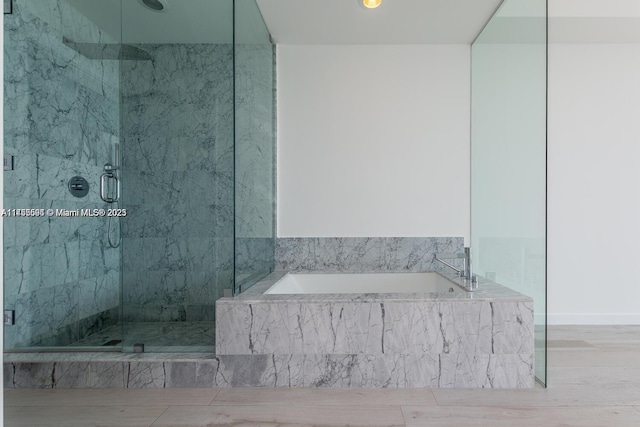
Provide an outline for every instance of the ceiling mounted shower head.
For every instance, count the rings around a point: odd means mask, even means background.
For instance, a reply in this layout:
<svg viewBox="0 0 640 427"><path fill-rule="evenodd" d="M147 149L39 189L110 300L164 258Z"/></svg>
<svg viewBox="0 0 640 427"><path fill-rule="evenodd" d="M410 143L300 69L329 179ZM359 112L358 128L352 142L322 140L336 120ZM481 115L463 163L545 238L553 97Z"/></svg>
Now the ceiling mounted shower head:
<svg viewBox="0 0 640 427"><path fill-rule="evenodd" d="M168 6L167 0L140 0L141 3L146 7L151 10L158 12L162 12L166 10Z"/></svg>

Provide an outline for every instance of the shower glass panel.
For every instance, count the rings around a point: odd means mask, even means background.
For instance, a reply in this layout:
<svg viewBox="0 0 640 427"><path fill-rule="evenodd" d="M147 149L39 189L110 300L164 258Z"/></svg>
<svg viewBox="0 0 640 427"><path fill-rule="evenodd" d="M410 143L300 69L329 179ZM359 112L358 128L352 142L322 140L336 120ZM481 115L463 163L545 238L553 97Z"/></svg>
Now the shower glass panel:
<svg viewBox="0 0 640 427"><path fill-rule="evenodd" d="M120 1L113 1L104 9L105 1L83 0L14 0L4 16L4 146L5 162L4 181L4 309L11 312L9 325L4 325L4 349L10 351L48 348L118 350L121 337L120 320L120 249L108 244L109 219L101 213L109 207L99 196L99 180L105 164L113 162L120 138L119 94L120 86L119 37ZM102 26L91 18L97 7L106 18L114 17L109 26ZM111 342L96 342L92 337L106 329L112 329Z"/></svg>
<svg viewBox="0 0 640 427"><path fill-rule="evenodd" d="M235 274L235 292L240 293L274 270L275 220L275 52L268 31L255 0L236 0L235 5L235 133Z"/></svg>
<svg viewBox="0 0 640 427"><path fill-rule="evenodd" d="M10 324L4 328L5 350L79 349L158 352L215 352L215 300L246 288L273 269L275 226L275 162L274 53L269 34L254 0L15 0L4 18L5 45L4 142L5 155L3 239L4 249L4 309L9 311Z"/></svg>
<svg viewBox="0 0 640 427"><path fill-rule="evenodd" d="M132 351L137 344L143 344L145 352L214 352L214 335L215 301L234 286L234 195L233 0L181 0L166 3L166 9L158 12L139 1L122 1L122 42L139 55L121 60L122 202L128 213L122 220L124 351Z"/></svg>
<svg viewBox="0 0 640 427"><path fill-rule="evenodd" d="M535 349L535 375L541 383L546 384L546 165L547 11L546 0L506 0L472 45L472 172L471 229L472 251L475 273L532 297L534 301Z"/></svg>

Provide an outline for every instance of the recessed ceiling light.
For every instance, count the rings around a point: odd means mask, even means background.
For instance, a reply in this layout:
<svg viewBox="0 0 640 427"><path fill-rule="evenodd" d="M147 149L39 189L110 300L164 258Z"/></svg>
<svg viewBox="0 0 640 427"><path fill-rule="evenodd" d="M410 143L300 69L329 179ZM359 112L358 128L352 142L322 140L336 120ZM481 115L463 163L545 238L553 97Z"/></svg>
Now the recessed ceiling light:
<svg viewBox="0 0 640 427"><path fill-rule="evenodd" d="M382 2L382 0L362 0L362 5L367 8L372 9L376 8L380 6Z"/></svg>

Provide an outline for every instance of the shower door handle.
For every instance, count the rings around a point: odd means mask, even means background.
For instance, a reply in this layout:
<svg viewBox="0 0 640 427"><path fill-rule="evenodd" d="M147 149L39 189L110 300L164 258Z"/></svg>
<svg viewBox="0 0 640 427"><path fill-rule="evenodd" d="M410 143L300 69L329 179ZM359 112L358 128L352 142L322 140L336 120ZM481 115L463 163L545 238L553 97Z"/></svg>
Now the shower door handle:
<svg viewBox="0 0 640 427"><path fill-rule="evenodd" d="M118 201L120 197L120 182L118 178L114 173L109 172L107 173L103 173L100 178L100 195L101 199L107 203L114 203ZM108 179L115 179L115 197L109 197L108 191L108 187L106 183Z"/></svg>

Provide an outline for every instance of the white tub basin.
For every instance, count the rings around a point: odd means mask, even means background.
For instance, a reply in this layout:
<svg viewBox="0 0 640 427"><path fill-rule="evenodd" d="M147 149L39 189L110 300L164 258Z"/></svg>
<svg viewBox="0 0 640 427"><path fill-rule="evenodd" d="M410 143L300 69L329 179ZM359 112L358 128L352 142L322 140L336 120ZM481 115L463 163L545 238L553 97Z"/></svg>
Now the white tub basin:
<svg viewBox="0 0 640 427"><path fill-rule="evenodd" d="M346 274L328 273L289 273L267 290L264 294L342 294L365 293L434 293L465 292L460 287L437 273L350 273Z"/></svg>

